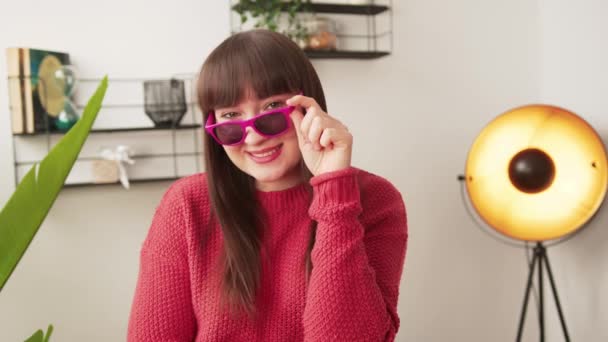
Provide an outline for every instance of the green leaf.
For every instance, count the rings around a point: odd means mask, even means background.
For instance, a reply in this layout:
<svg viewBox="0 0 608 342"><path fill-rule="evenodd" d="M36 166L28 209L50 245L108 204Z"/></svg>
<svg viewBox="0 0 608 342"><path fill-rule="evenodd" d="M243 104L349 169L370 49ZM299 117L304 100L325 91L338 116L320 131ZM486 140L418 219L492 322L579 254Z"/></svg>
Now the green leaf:
<svg viewBox="0 0 608 342"><path fill-rule="evenodd" d="M41 330L36 331L33 335L23 342L48 342L51 335L53 331L53 327L54 326L50 325L47 329L46 335L43 335L43 331Z"/></svg>
<svg viewBox="0 0 608 342"><path fill-rule="evenodd" d="M40 164L35 164L22 180L0 213L0 292L10 276L29 245L52 206L77 158L100 109L108 84L107 75L101 82L98 88L87 104L80 119L48 154Z"/></svg>
<svg viewBox="0 0 608 342"><path fill-rule="evenodd" d="M49 342L49 339L54 329L52 324L48 326L46 334L44 340L44 342Z"/></svg>
<svg viewBox="0 0 608 342"><path fill-rule="evenodd" d="M24 341L27 342L44 342L43 330L38 330L30 337L26 340Z"/></svg>

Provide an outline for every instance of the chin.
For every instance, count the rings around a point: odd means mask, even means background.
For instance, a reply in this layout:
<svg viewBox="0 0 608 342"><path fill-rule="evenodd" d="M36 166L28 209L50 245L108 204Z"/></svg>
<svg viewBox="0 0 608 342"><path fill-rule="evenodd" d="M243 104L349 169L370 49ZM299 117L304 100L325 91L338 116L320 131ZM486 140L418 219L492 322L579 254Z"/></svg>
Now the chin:
<svg viewBox="0 0 608 342"><path fill-rule="evenodd" d="M289 176L294 171L293 168L295 167L284 162L279 162L274 165L260 165L253 163L247 166L245 172L254 177L256 181L265 183L276 182L283 180Z"/></svg>

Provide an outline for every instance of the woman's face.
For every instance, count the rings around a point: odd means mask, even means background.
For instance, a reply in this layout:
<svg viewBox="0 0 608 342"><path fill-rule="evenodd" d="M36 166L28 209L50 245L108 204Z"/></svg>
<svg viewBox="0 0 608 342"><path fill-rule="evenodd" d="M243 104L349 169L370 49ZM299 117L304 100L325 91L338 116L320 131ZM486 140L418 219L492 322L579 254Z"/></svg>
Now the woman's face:
<svg viewBox="0 0 608 342"><path fill-rule="evenodd" d="M256 187L263 191L279 191L297 185L302 181L300 171L298 167L301 157L296 134L293 127L293 122L289 122L290 126L287 132L281 135L269 138L262 136L250 127L246 129L247 134L243 143L235 146L223 146L230 159L238 168L256 179ZM266 111L287 106L284 101L297 94L293 93L278 94L260 100L253 91L248 91L245 99L233 107L215 108L215 118L217 123L233 120L246 120Z"/></svg>

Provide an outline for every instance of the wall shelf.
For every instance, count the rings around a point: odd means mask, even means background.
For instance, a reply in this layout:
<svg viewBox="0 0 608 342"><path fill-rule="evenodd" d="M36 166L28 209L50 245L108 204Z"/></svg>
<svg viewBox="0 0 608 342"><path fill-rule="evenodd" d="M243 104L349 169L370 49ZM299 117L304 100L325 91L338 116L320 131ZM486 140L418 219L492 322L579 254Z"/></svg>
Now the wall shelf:
<svg viewBox="0 0 608 342"><path fill-rule="evenodd" d="M177 129L175 130L197 129L202 126L199 124L185 124L172 127L158 127L154 126L146 127L129 127L109 128L105 128L91 129L90 133L117 133L126 132L143 131L166 130L170 130ZM67 133L60 131L51 131L47 132L41 131L43 132L25 133L13 134L16 136L28 136L45 135L49 134L54 135L61 135Z"/></svg>
<svg viewBox="0 0 608 342"><path fill-rule="evenodd" d="M198 156L202 157L203 156L202 152L186 152L184 153L178 152L174 153L165 153L147 154L131 155L130 158L137 161L138 160L160 158L166 158L189 157L194 157ZM23 160L21 161L15 162L15 166L24 165L32 165L39 162L39 160ZM95 161L101 159L98 157L79 157L77 161Z"/></svg>
<svg viewBox="0 0 608 342"><path fill-rule="evenodd" d="M111 103L102 105L94 125L64 185L66 187L80 187L106 185L121 185L120 181L113 182L113 173L108 171L109 164L101 161L114 160L118 146L127 146L130 158L135 164L122 163L128 173L129 183L144 183L176 180L182 177L201 172L203 168L202 139L202 116L196 102L196 73L175 75L160 80L179 80L184 82L184 99L186 112L179 124L172 126L155 126L146 113L146 104L144 82L149 79L137 78L108 78L109 85L105 100ZM33 165L40 162L61 139L66 132L52 128L48 115L44 115L46 129L28 133L13 133L13 150L15 174L15 184L17 185ZM79 78L77 96L73 101L77 103L81 100L86 100L95 90L102 78ZM176 100L160 94L154 103L169 104ZM82 111L84 105L76 105L77 111ZM144 98L144 103L133 102ZM17 77L8 81L20 81Z"/></svg>
<svg viewBox="0 0 608 342"><path fill-rule="evenodd" d="M334 4L326 3L313 3L303 5L307 7L312 11L316 13L339 14L344 14L367 15L374 15L382 13L389 10L389 7L384 5L377 5L373 4L367 5Z"/></svg>
<svg viewBox="0 0 608 342"><path fill-rule="evenodd" d="M148 183L158 182L171 181L175 181L181 177L163 177L161 178L157 178L135 179L129 179L129 184ZM115 182L111 183L73 183L64 185L65 188L77 188L93 186L121 186L121 182Z"/></svg>
<svg viewBox="0 0 608 342"><path fill-rule="evenodd" d="M338 51L340 50L332 51L324 51L304 50L307 56L312 59L373 59L385 56L391 53L387 51Z"/></svg>
<svg viewBox="0 0 608 342"><path fill-rule="evenodd" d="M298 17L303 18L306 13L319 14L325 14L340 25L336 33L337 39L337 51L305 50L306 55L311 59L351 59L366 60L380 58L391 54L393 47L393 27L392 0L378 0L371 4L316 3L312 0L311 2L304 2L299 10ZM231 34L237 33L252 27L244 28L239 15L232 9L233 5L237 4L237 0L231 0L230 12L230 24ZM285 16L290 4L286 2L281 6ZM246 17L250 19L244 24L251 26L249 22L255 22L256 18ZM342 33L340 29L343 23L347 23ZM283 29L279 27L278 31L283 32Z"/></svg>

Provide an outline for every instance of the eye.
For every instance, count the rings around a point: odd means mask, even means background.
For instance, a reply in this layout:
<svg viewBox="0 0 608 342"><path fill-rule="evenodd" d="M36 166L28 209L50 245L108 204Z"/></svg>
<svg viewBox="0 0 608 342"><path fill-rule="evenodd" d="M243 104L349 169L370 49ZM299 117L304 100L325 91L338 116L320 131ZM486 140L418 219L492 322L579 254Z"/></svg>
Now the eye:
<svg viewBox="0 0 608 342"><path fill-rule="evenodd" d="M265 109L267 110L272 109L281 108L285 106L285 102L283 101L273 101L267 105Z"/></svg>
<svg viewBox="0 0 608 342"><path fill-rule="evenodd" d="M229 112L225 113L222 113L220 117L224 119L232 119L236 117L241 114L235 112Z"/></svg>

